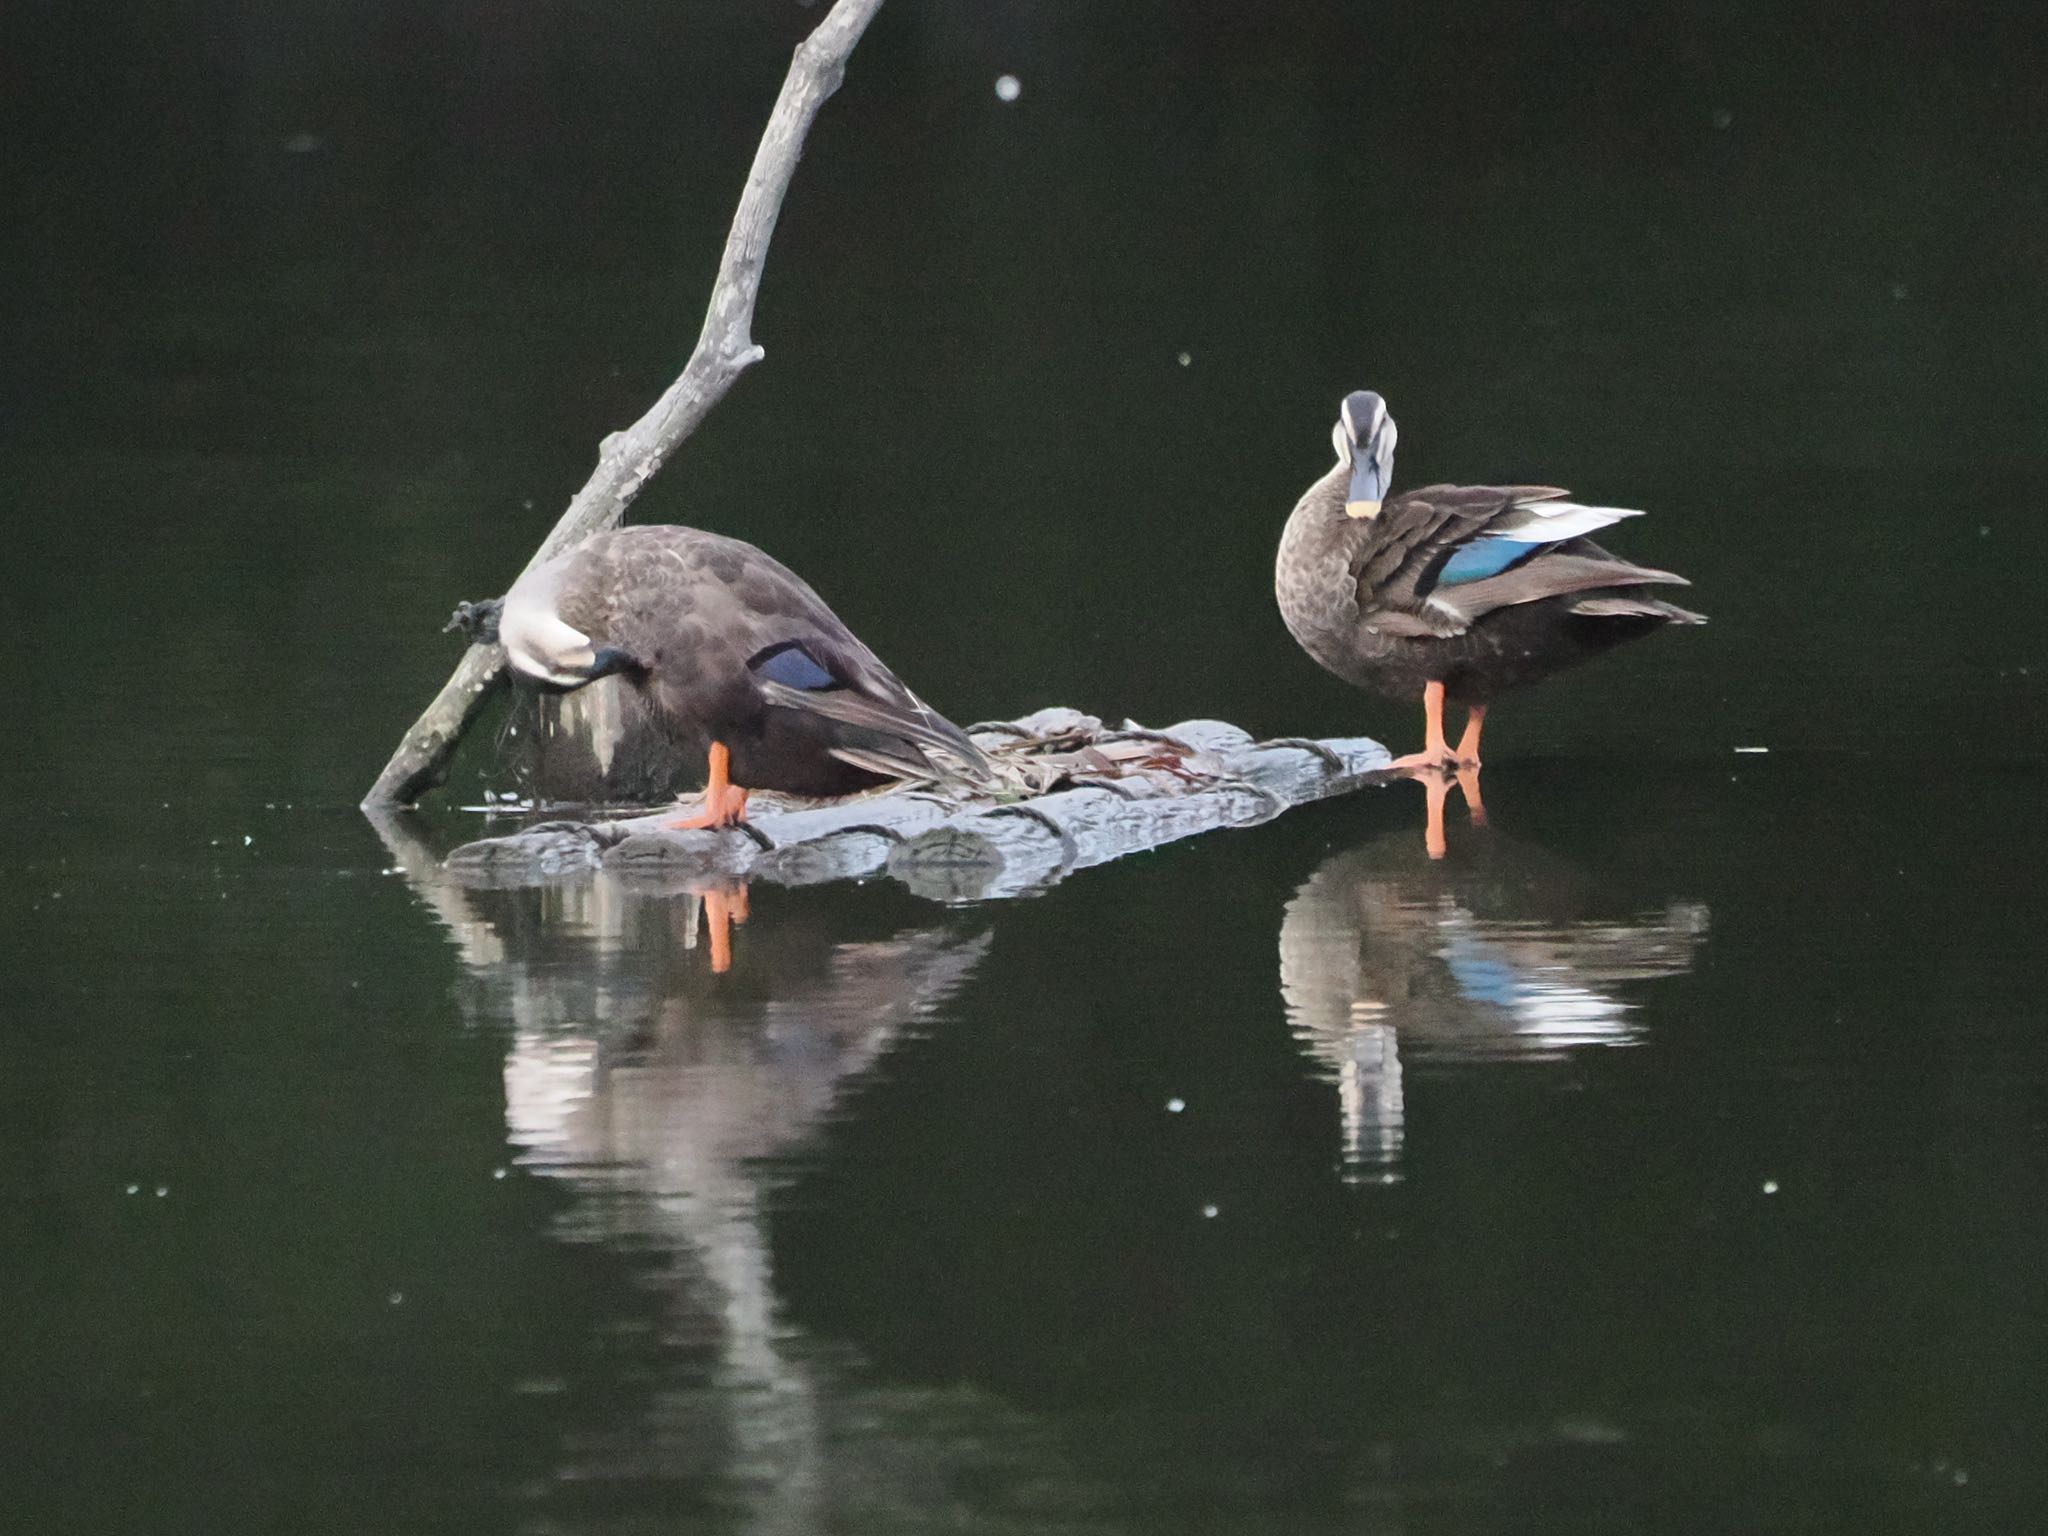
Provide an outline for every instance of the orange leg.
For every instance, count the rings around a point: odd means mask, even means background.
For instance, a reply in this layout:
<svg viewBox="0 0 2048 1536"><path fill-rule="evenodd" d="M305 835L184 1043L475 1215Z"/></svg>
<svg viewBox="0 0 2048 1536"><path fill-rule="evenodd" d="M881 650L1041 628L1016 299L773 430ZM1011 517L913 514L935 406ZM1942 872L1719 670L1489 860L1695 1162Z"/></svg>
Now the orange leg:
<svg viewBox="0 0 2048 1536"><path fill-rule="evenodd" d="M1480 742L1487 706L1480 704L1472 706L1468 713L1466 726L1455 753L1459 766L1475 769L1480 766ZM1468 802L1472 797L1468 793Z"/></svg>
<svg viewBox="0 0 2048 1536"><path fill-rule="evenodd" d="M1394 770L1429 768L1442 769L1453 763L1454 757L1445 738L1443 719L1445 700L1445 685L1440 681L1430 681L1425 686L1423 701L1425 710L1425 746L1423 751L1395 759L1388 767Z"/></svg>
<svg viewBox="0 0 2048 1536"><path fill-rule="evenodd" d="M703 795L702 808L696 815L664 823L670 829L722 828L746 820L748 791L730 783L730 751L723 743L713 742L709 751L709 775Z"/></svg>

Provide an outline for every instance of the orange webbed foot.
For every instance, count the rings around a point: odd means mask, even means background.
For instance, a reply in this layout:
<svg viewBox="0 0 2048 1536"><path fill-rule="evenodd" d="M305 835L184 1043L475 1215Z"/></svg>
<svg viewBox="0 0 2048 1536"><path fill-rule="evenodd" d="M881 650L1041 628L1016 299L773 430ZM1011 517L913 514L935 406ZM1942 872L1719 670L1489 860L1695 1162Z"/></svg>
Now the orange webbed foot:
<svg viewBox="0 0 2048 1536"><path fill-rule="evenodd" d="M1426 743L1423 751L1405 755L1389 762L1388 770L1413 774L1422 772L1455 773L1477 770L1480 766L1480 745L1487 706L1481 704L1470 707L1465 728L1456 747L1450 746L1443 732L1444 686L1433 682L1425 688Z"/></svg>
<svg viewBox="0 0 2048 1536"><path fill-rule="evenodd" d="M1430 680L1425 686L1423 700L1425 712L1425 745L1423 750L1394 759L1388 765L1389 771L1412 774L1453 772L1462 765L1461 757L1468 747L1476 755L1479 727L1470 721L1458 751L1453 751L1444 734L1443 716L1446 699L1445 683ZM1474 711L1475 719L1483 714L1483 709Z"/></svg>
<svg viewBox="0 0 2048 1536"><path fill-rule="evenodd" d="M713 742L709 752L709 771L700 810L693 815L664 823L665 827L675 830L724 828L746 821L748 790L732 784L730 777L730 751L723 743Z"/></svg>
<svg viewBox="0 0 2048 1536"><path fill-rule="evenodd" d="M717 794L707 787L702 808L694 814L663 823L665 827L673 830L726 828L747 821L748 791L728 784Z"/></svg>
<svg viewBox="0 0 2048 1536"><path fill-rule="evenodd" d="M1456 756L1446 749L1441 751L1428 750L1404 755L1389 762L1386 771L1415 775L1452 773L1461 766Z"/></svg>

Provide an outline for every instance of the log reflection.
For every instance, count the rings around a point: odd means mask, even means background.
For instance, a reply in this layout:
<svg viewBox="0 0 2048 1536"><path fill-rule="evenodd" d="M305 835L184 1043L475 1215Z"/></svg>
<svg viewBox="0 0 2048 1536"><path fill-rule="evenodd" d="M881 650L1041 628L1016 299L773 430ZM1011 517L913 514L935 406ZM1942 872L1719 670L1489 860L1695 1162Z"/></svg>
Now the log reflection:
<svg viewBox="0 0 2048 1536"><path fill-rule="evenodd" d="M1628 1045L1640 1038L1626 984L1687 972L1709 925L1705 906L1673 898L1659 910L1606 917L1584 874L1544 851L1485 828L1482 819L1448 856L1434 837L1418 848L1412 832L1391 834L1326 860L1286 904L1279 939L1281 989L1291 1029L1339 1089L1344 1157L1354 1176L1398 1177L1406 1130L1403 1067L1419 1061L1552 1060L1578 1047Z"/></svg>

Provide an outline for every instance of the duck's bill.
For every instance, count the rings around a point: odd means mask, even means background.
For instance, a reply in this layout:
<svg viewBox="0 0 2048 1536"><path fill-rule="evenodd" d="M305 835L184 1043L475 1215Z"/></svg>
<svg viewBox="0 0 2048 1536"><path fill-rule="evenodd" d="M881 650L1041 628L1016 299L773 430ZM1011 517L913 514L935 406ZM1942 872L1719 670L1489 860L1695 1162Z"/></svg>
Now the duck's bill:
<svg viewBox="0 0 2048 1536"><path fill-rule="evenodd" d="M1369 458L1359 458L1354 463L1346 506L1346 515L1358 519L1375 517L1381 510L1384 492L1378 464Z"/></svg>

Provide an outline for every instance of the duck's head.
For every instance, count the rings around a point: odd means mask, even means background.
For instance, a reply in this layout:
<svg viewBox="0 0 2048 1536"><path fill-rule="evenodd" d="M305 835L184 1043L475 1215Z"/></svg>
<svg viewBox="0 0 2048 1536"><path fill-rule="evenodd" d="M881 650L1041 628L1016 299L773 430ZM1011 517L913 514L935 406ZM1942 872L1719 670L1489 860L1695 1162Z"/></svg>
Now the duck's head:
<svg viewBox="0 0 2048 1536"><path fill-rule="evenodd" d="M1347 516L1368 520L1379 513L1391 480L1398 430L1381 397L1372 391L1356 391L1345 397L1332 435L1340 465L1348 466L1350 477L1345 503Z"/></svg>

